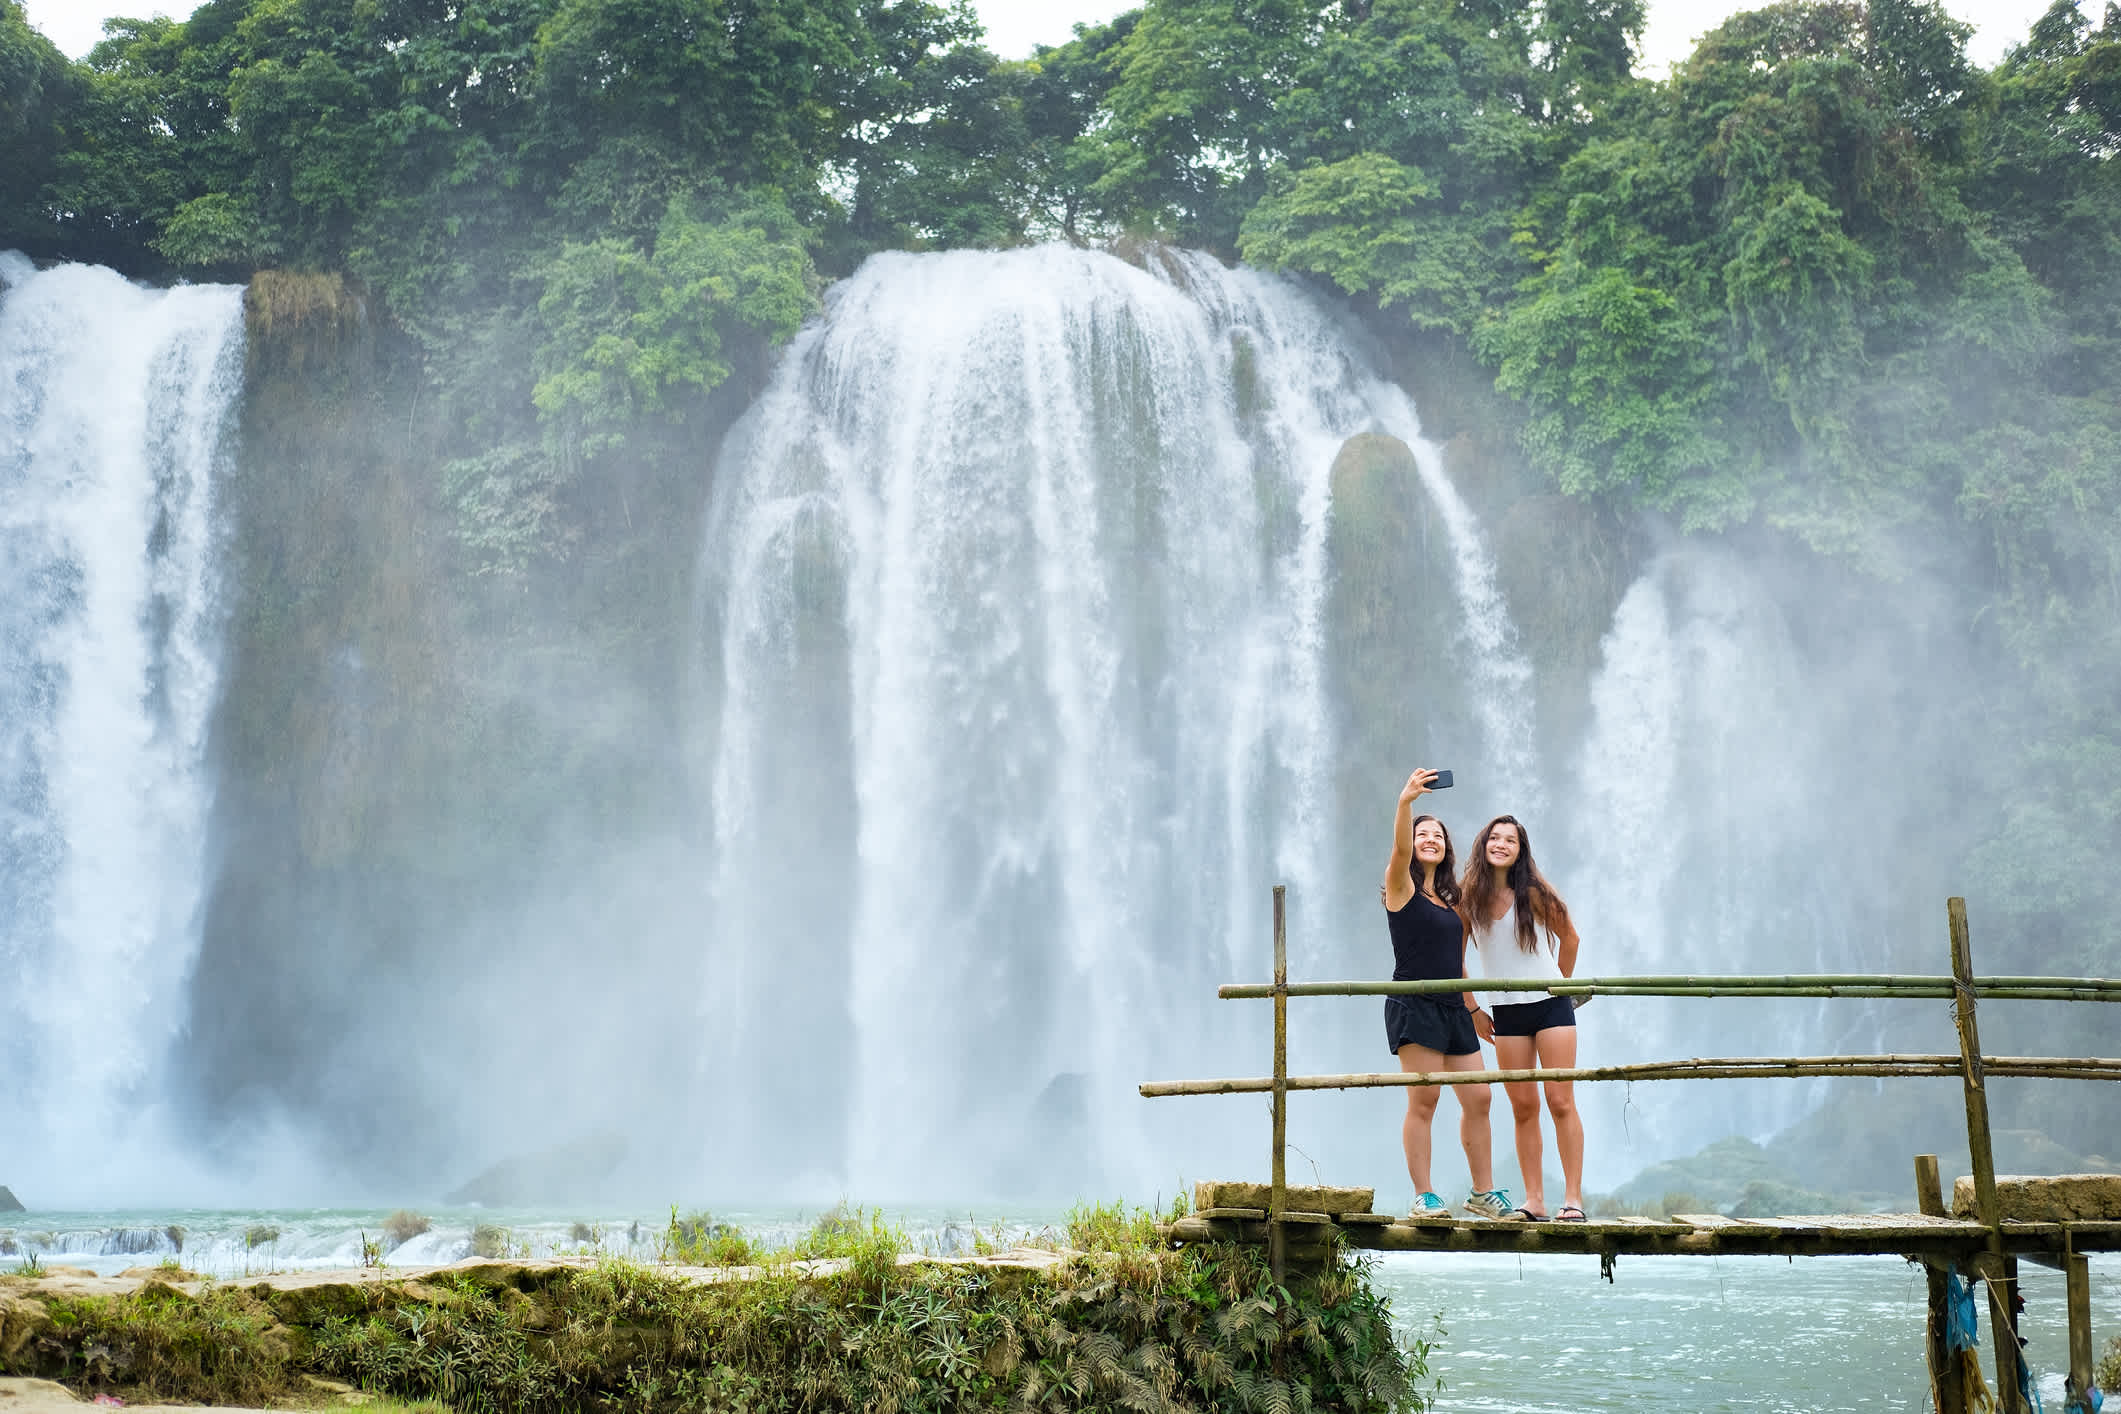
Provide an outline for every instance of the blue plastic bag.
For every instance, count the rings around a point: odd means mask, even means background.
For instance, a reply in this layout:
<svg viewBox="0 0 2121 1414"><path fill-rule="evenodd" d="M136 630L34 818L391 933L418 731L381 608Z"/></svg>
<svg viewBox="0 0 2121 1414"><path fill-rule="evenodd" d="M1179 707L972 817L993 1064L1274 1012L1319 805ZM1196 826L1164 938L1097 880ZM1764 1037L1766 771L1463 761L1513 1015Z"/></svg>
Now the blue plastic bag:
<svg viewBox="0 0 2121 1414"><path fill-rule="evenodd" d="M1957 1272L1947 1273L1946 1322L1946 1336L1947 1348L1952 1351L1973 1350L1978 1347L1978 1324L1977 1309L1971 1286L1963 1281Z"/></svg>

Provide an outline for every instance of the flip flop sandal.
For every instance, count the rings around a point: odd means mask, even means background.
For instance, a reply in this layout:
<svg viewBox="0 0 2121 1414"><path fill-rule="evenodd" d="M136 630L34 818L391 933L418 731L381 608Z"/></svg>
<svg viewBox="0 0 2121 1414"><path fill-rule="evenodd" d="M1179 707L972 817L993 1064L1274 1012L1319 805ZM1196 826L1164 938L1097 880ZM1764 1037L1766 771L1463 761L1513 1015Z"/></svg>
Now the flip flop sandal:
<svg viewBox="0 0 2121 1414"><path fill-rule="evenodd" d="M1550 1221L1548 1215L1536 1213L1525 1207L1518 1207L1509 1214L1509 1219L1513 1220L1531 1222L1545 1222Z"/></svg>
<svg viewBox="0 0 2121 1414"><path fill-rule="evenodd" d="M1584 1210L1579 1206L1572 1204L1564 1204L1554 1216L1554 1221L1569 1223L1581 1223L1587 1220Z"/></svg>

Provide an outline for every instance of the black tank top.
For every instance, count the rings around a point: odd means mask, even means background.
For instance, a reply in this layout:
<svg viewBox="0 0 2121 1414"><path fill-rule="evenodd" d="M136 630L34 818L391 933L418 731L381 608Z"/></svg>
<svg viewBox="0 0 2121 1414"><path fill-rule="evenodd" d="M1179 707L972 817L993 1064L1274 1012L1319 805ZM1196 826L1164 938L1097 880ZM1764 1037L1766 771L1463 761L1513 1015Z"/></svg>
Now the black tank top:
<svg viewBox="0 0 2121 1414"><path fill-rule="evenodd" d="M1433 901L1418 893L1399 911L1386 911L1395 957L1393 981L1427 980L1462 977L1464 971L1463 930L1458 913Z"/></svg>

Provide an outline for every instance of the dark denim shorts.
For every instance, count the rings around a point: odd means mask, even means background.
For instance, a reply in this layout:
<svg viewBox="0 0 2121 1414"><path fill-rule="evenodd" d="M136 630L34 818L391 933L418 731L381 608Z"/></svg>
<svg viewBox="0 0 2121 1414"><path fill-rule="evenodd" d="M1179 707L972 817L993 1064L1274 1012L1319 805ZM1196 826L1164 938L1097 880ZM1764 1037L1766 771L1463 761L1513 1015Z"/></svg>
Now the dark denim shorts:
<svg viewBox="0 0 2121 1414"><path fill-rule="evenodd" d="M1389 1050L1396 1055L1401 1045L1414 1044L1448 1055L1477 1054L1481 1048L1471 1017L1459 993L1439 995L1392 995L1385 998L1385 1020Z"/></svg>
<svg viewBox="0 0 2121 1414"><path fill-rule="evenodd" d="M1571 1027L1575 1025L1575 1006L1569 997L1549 996L1534 1002L1494 1006L1491 1013L1495 1035L1501 1036L1531 1036L1542 1030L1558 1027Z"/></svg>

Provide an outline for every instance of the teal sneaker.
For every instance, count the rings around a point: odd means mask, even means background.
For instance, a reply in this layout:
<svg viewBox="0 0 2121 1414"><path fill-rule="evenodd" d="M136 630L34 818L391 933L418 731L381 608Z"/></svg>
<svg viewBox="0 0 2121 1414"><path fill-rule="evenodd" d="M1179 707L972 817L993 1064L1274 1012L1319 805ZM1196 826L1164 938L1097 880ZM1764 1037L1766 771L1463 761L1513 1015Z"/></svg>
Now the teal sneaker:
<svg viewBox="0 0 2121 1414"><path fill-rule="evenodd" d="M1414 1217L1443 1217L1449 1215L1449 1208L1435 1192L1422 1192L1417 1196L1410 1215Z"/></svg>
<svg viewBox="0 0 2121 1414"><path fill-rule="evenodd" d="M1498 1189L1473 1192L1463 1205L1466 1211L1477 1217L1489 1219L1499 1219L1507 1217L1514 1212L1507 1189Z"/></svg>

